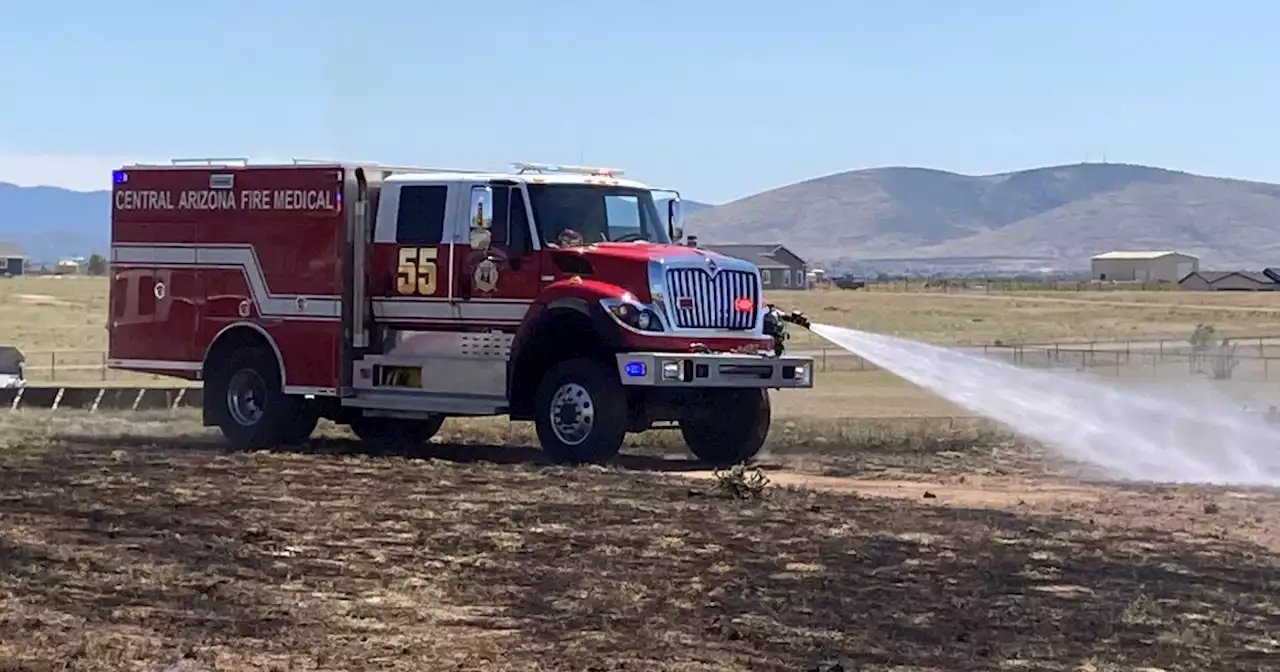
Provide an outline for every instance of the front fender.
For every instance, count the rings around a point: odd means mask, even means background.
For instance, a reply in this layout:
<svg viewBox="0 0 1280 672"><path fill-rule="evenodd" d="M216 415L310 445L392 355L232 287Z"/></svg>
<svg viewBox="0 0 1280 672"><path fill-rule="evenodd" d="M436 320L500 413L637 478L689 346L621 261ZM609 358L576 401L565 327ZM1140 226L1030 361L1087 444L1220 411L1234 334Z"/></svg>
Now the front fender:
<svg viewBox="0 0 1280 672"><path fill-rule="evenodd" d="M620 299L631 292L614 284L594 279L570 278L558 280L547 285L535 300L535 304L548 305L555 301L574 298L598 305L600 300L608 298Z"/></svg>
<svg viewBox="0 0 1280 672"><path fill-rule="evenodd" d="M555 291L555 285L551 285L537 298L519 327L513 339L510 360L513 366L528 347L536 341L538 333L549 323L568 313L585 319L603 347L609 350L619 350L623 342L621 328L607 313L600 300L614 295L579 286L567 288L563 291Z"/></svg>

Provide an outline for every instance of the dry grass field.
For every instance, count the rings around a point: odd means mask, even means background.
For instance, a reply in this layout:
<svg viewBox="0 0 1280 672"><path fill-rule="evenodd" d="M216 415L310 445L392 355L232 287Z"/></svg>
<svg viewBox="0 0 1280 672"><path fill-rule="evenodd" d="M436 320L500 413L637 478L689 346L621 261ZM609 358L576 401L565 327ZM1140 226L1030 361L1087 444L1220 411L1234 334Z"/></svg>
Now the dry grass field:
<svg viewBox="0 0 1280 672"><path fill-rule="evenodd" d="M673 430L631 436L623 458L609 467L566 468L544 462L527 423L451 419L435 442L416 455L366 455L344 429L323 423L315 442L293 451L229 452L192 412L119 416L0 410L0 672L70 670L406 670L775 670L1128 672L1134 670L1264 670L1280 653L1280 492L1258 489L1123 483L1046 453L881 370L827 372L814 390L774 392L774 426L758 471L715 473L688 458ZM780 306L806 310L816 320L952 343L1179 337L1205 321L1228 333L1280 334L1280 309L1267 296L1108 292L1005 296L815 292L770 295ZM30 350L104 348L105 284L98 279L0 281L0 341ZM749 488L756 473L769 482Z"/></svg>

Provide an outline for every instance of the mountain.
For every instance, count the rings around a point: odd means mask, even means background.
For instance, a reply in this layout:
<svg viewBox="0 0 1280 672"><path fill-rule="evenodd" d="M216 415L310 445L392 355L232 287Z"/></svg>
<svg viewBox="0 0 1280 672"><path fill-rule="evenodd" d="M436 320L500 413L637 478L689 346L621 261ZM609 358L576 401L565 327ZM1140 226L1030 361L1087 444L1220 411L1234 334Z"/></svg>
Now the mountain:
<svg viewBox="0 0 1280 672"><path fill-rule="evenodd" d="M681 199L682 214L685 216L714 207L710 204L689 200Z"/></svg>
<svg viewBox="0 0 1280 672"><path fill-rule="evenodd" d="M1113 250L1174 249L1201 257L1204 268L1264 267L1280 262L1280 185L1202 176L1140 165L1088 163L1040 168L992 175L972 176L922 168L894 167L851 171L803 181L691 214L685 226L707 244L783 242L800 255L819 263L907 260L926 265L985 264L988 268L1037 266L1068 269L1087 267L1090 255Z"/></svg>
<svg viewBox="0 0 1280 672"><path fill-rule="evenodd" d="M710 204L685 199L681 199L683 217L689 217L692 213L699 212L714 207ZM659 197L654 199L660 214L665 218L667 213L667 203L672 198L663 198Z"/></svg>
<svg viewBox="0 0 1280 672"><path fill-rule="evenodd" d="M80 256L108 252L109 242L110 191L79 192L55 187L21 187L0 181L0 241L16 243L33 262L51 262L63 257Z"/></svg>

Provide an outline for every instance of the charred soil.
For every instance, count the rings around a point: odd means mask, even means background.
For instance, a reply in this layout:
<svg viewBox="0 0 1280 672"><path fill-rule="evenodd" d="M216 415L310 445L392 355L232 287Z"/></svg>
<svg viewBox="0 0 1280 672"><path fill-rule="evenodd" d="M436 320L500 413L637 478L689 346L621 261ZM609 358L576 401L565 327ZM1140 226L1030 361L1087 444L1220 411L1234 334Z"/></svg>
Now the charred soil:
<svg viewBox="0 0 1280 672"><path fill-rule="evenodd" d="M710 473L659 440L635 445L617 466L565 468L546 464L532 448L467 446L453 433L418 459L359 455L359 445L334 433L307 451L234 453L184 422L48 421L8 420L0 472L0 670L122 670L187 662L188 670L384 670L808 670L840 662L845 670L1131 670L1145 666L1173 670L1259 670L1280 654L1279 498L1274 492L1107 483L991 434L917 434L899 440L852 433L818 442L781 423L763 472L774 482L759 498L725 498Z"/></svg>

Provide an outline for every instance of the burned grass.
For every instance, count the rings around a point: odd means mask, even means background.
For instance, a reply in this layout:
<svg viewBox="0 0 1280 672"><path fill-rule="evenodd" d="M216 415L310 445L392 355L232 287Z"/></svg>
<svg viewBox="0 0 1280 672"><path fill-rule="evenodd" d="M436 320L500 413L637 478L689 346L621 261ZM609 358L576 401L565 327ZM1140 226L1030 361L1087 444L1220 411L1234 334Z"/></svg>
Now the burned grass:
<svg viewBox="0 0 1280 672"><path fill-rule="evenodd" d="M192 669L803 670L834 659L861 670L1130 670L1143 665L1167 669L1257 670L1277 655L1280 610L1272 493L1188 488L1081 485L1093 498L1041 499L999 507L961 506L942 497L888 498L771 486L758 498L735 499L684 472L695 467L654 440L616 467L567 468L542 464L534 450L453 443L432 446L421 459L362 455L336 431L309 452L231 453L180 422L47 421L27 416L9 424L0 480L0 670L124 670L191 660ZM771 459L857 451L863 467L909 474L902 456L928 448L930 439L852 443L862 434L834 435L826 445L786 436L784 422ZM969 467L990 460L991 447L956 443L947 452L969 453ZM767 471L774 483L792 471ZM1006 485L1028 477L1010 473Z"/></svg>

